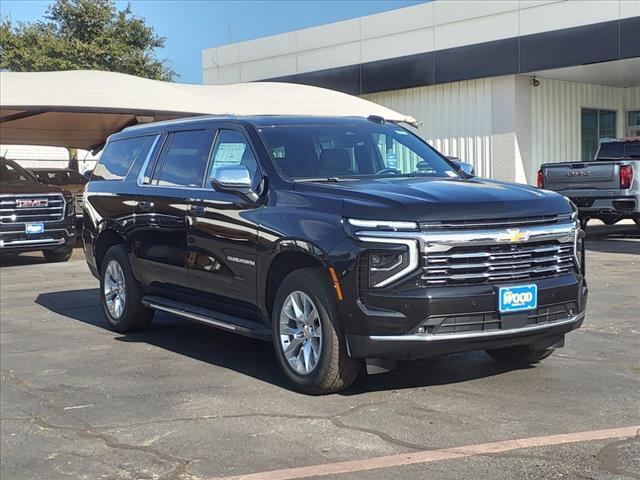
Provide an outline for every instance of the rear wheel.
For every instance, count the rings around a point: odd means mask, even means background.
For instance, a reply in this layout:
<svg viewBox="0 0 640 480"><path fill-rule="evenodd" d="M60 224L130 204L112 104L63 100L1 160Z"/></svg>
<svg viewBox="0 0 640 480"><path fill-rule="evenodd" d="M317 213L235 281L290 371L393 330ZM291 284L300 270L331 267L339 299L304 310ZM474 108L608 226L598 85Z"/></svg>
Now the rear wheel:
<svg viewBox="0 0 640 480"><path fill-rule="evenodd" d="M147 327L153 318L153 310L146 308L142 303L143 294L140 286L134 277L130 268L126 248L122 245L114 245L107 251L101 263L102 267L100 282L100 290L103 310L109 326L114 330L121 333L141 330Z"/></svg>
<svg viewBox="0 0 640 480"><path fill-rule="evenodd" d="M527 345L487 350L486 353L496 360L502 363L516 365L528 365L537 363L549 357L554 351L554 349L534 349Z"/></svg>
<svg viewBox="0 0 640 480"><path fill-rule="evenodd" d="M64 262L68 261L71 257L73 252L73 247L66 247L66 246L59 249L49 250L45 250L42 252L46 260L50 262Z"/></svg>
<svg viewBox="0 0 640 480"><path fill-rule="evenodd" d="M292 272L284 279L276 294L272 316L273 326L273 340L278 362L290 382L300 391L311 394L327 394L347 388L355 381L362 367L362 362L348 357L345 338L340 329L338 312L335 303L335 292L329 288L325 272L317 268L307 268Z"/></svg>

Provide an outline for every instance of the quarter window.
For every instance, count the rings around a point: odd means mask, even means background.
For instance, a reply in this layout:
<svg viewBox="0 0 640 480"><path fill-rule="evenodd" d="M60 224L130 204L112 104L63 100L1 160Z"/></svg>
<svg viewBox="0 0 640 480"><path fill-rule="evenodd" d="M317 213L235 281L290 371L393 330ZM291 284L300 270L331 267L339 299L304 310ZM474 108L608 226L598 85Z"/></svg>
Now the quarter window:
<svg viewBox="0 0 640 480"><path fill-rule="evenodd" d="M121 180L125 178L136 159L146 154L154 137L146 136L113 141L108 143L101 157L92 174L92 180Z"/></svg>
<svg viewBox="0 0 640 480"><path fill-rule="evenodd" d="M155 184L163 186L202 187L211 143L210 131L206 130L179 131L170 134L161 165L155 175Z"/></svg>

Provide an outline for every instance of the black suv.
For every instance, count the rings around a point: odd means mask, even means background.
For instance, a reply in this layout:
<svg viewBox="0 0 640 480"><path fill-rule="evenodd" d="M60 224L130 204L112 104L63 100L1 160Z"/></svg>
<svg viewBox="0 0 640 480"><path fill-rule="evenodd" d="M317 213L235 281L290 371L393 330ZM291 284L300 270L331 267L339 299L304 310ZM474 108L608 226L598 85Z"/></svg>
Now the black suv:
<svg viewBox="0 0 640 480"><path fill-rule="evenodd" d="M0 251L3 255L34 251L42 251L46 259L53 262L67 261L71 257L76 238L75 219L75 207L72 194L52 185L41 185L34 175L13 161L0 157Z"/></svg>
<svg viewBox="0 0 640 480"><path fill-rule="evenodd" d="M583 238L573 205L563 196L526 186L470 177L409 130L380 118L258 116L250 117L203 117L131 127L110 137L85 193L83 238L88 265L100 282L104 313L110 326L119 333L147 328L156 309L244 335L273 341L278 362L291 383L302 391L315 394L337 391L351 385L364 365L386 369L395 361L472 350L486 350L495 360L517 364L537 363L563 344L565 333L580 326L584 318L587 294L584 272Z"/></svg>

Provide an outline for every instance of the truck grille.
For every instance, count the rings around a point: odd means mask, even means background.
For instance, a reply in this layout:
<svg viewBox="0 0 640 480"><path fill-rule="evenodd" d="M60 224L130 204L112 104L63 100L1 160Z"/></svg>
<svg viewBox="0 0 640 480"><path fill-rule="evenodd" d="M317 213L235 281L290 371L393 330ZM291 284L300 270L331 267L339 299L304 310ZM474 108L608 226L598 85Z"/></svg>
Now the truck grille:
<svg viewBox="0 0 640 480"><path fill-rule="evenodd" d="M504 330L508 329L503 318L502 320L497 312L484 312L441 317L430 317L423 325L427 333L435 335L457 334L461 334L473 332ZM541 307L526 313L526 318L523 326L531 326L536 325L551 324L571 318L578 310L577 304L574 302L553 304Z"/></svg>
<svg viewBox="0 0 640 480"><path fill-rule="evenodd" d="M574 269L573 257L574 243L544 242L534 242L508 245L487 245L454 247L444 253L430 254L423 255L423 272L419 280L425 286L462 285L535 279L569 273Z"/></svg>
<svg viewBox="0 0 640 480"><path fill-rule="evenodd" d="M0 195L0 224L7 224L30 223L43 223L63 220L65 204L64 197L60 194L30 194L8 195Z"/></svg>

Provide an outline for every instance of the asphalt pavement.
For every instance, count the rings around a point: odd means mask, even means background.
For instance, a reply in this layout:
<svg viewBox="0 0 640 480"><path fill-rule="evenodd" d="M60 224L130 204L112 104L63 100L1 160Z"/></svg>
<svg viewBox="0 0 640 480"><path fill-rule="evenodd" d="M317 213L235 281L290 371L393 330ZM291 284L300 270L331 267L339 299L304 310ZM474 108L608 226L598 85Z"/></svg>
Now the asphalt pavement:
<svg viewBox="0 0 640 480"><path fill-rule="evenodd" d="M250 474L257 478L402 479L409 478L640 479L640 238L634 225L605 226L593 224L587 230L587 263L590 294L587 319L581 329L567 336L566 346L538 366L511 370L499 365L481 351L401 364L395 372L363 377L344 393L321 397L304 396L289 390L277 368L271 345L241 337L159 313L148 330L132 335L120 335L107 329L99 305L97 281L90 275L79 248L69 263L47 264L36 254L2 259L0 271L0 475L1 479L207 479Z"/></svg>

